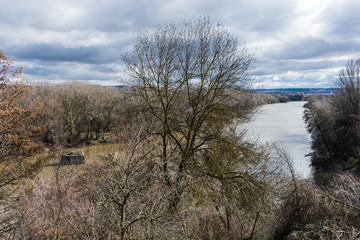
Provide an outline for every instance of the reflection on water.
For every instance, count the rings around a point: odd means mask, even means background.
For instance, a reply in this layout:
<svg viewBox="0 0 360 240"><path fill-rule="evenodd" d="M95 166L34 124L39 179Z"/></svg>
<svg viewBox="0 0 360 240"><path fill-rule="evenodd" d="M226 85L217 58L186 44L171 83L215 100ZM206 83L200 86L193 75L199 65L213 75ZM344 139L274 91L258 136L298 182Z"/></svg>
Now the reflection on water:
<svg viewBox="0 0 360 240"><path fill-rule="evenodd" d="M263 106L259 112L251 122L245 125L245 129L248 129L249 135L254 140L258 139L262 142L280 142L287 150L293 160L295 169L297 173L305 177L309 177L311 170L309 166L310 162L310 158L304 156L311 152L310 143L310 135L306 132L305 124L302 118L304 109L303 106L306 102L290 102L288 103L283 103L267 105Z"/></svg>

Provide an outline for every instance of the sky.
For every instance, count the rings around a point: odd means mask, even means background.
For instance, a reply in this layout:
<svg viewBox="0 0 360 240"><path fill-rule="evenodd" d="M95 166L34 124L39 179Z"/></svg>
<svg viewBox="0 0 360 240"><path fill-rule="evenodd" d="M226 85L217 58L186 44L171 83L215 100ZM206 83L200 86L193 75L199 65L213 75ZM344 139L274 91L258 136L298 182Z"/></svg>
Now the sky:
<svg viewBox="0 0 360 240"><path fill-rule="evenodd" d="M23 66L23 80L32 83L44 82L53 83L78 80L101 85L117 85L121 84L114 77L114 72L121 75L122 67L121 54L129 50L140 29L153 29L170 21L181 23L185 20L198 19L199 15L208 17L213 24L220 23L240 41L256 59L256 68L252 70L254 88L334 87L338 73L348 60L360 58L360 19L359 14L360 0L208 0L60 0L0 0L0 48L19 66Z"/></svg>

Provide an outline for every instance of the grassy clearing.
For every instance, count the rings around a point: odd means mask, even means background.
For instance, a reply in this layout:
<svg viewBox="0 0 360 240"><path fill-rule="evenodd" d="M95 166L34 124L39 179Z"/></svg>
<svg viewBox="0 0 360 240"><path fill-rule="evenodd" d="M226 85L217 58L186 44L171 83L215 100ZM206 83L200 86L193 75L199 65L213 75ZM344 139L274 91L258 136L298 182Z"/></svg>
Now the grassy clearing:
<svg viewBox="0 0 360 240"><path fill-rule="evenodd" d="M77 151L81 150L84 152L85 160L85 164L90 164L97 163L101 160L101 156L106 156L110 154L120 150L120 144L105 143L107 144L100 144L71 149L64 150L51 153L43 153L33 156L31 160L36 160L39 158L46 158L47 162L41 172L43 174L46 176L52 176L54 172L55 167L59 164L60 160L60 156L66 152L73 151ZM63 168L71 167L75 166L82 169L83 165L64 165Z"/></svg>

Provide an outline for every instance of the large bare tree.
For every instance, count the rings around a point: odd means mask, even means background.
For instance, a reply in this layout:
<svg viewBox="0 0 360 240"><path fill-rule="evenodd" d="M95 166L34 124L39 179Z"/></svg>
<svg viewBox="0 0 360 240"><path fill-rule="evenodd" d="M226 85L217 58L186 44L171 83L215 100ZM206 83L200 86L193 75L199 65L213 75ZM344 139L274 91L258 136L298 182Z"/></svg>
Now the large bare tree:
<svg viewBox="0 0 360 240"><path fill-rule="evenodd" d="M195 21L186 22L180 27L172 23L159 27L154 31L140 31L133 45L133 49L122 56L127 72L137 92L142 98L150 113L154 118L152 129L154 133L160 135L162 140L162 166L165 183L169 186L181 189L181 181L186 173L208 174L218 177L219 171L224 172L226 159L219 158L215 160L210 157L212 150L222 148L221 151L232 145L230 138L225 133L228 127L236 120L245 120L255 108L246 100L247 90L252 80L248 74L254 63L254 58L238 40L221 25L212 25L208 18L200 18Z"/></svg>

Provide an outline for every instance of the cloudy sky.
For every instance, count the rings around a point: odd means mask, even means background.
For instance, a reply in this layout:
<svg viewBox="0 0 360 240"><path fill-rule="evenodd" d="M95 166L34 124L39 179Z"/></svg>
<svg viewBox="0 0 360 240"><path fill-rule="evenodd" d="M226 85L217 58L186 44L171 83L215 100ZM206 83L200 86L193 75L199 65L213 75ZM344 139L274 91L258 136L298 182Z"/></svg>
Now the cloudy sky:
<svg viewBox="0 0 360 240"><path fill-rule="evenodd" d="M347 60L360 58L360 19L359 14L360 0L209 0L51 0L0 0L1 5L0 12L0 49L5 50L15 63L24 68L24 79L33 82L48 82L55 83L64 81L79 80L104 85L115 85L120 84L113 78L113 71L122 72L120 53L129 49L140 28L151 29L171 21L180 22L184 20L195 19L199 16L209 16L212 23L220 22L241 41L245 43L249 51L255 54L257 61L257 67L253 72L255 88L306 87L332 87L337 77L338 71L343 67Z"/></svg>

